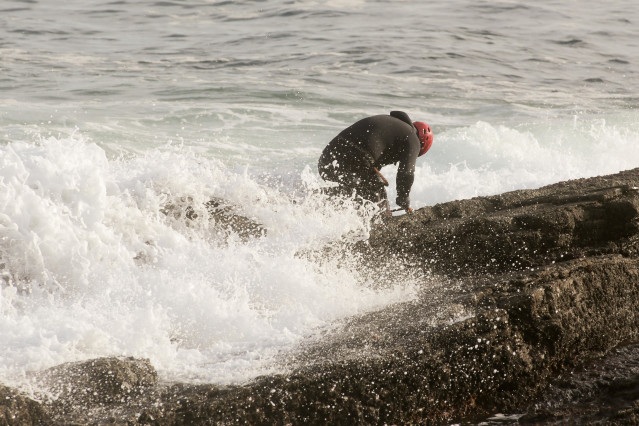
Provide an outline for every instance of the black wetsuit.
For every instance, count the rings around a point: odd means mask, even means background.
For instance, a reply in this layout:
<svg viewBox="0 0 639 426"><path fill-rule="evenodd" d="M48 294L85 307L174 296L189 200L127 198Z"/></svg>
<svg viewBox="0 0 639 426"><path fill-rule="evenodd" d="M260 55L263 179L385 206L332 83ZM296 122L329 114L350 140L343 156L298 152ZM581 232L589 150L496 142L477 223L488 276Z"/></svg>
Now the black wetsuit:
<svg viewBox="0 0 639 426"><path fill-rule="evenodd" d="M384 181L375 170L390 164L399 163L396 182L397 194L397 204L407 209L410 203L409 195L414 179L415 165L421 146L416 130L406 112L394 111L389 115L378 115L362 119L340 132L327 146L320 157L318 167L320 176L325 180L339 183L339 191L346 195L350 195L354 192L363 198L377 203L388 208L388 204Z"/></svg>

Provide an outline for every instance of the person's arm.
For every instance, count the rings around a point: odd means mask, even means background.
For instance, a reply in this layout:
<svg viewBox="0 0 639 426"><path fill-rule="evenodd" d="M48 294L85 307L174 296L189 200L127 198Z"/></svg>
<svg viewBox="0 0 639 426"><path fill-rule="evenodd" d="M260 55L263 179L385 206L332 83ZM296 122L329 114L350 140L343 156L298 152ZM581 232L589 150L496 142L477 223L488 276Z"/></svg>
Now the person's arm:
<svg viewBox="0 0 639 426"><path fill-rule="evenodd" d="M397 196L396 200L396 204L408 211L410 207L410 199L409 194L414 180L415 166L419 151L420 142L416 135L412 135L407 138L399 163L396 181Z"/></svg>

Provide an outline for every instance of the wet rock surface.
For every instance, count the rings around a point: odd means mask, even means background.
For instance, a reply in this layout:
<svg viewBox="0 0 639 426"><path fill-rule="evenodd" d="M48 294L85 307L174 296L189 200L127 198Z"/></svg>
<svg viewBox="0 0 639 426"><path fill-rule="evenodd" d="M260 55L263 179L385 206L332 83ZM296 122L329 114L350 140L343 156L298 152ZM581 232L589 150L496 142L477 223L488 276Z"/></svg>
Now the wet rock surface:
<svg viewBox="0 0 639 426"><path fill-rule="evenodd" d="M565 372L551 381L542 401L538 401L527 409L525 414L517 417L520 424L560 424L570 423L593 424L597 423L639 425L639 344L632 344L616 348L604 357L588 362L576 369Z"/></svg>
<svg viewBox="0 0 639 426"><path fill-rule="evenodd" d="M0 385L0 424L5 425L49 424L52 420L48 411L38 402L28 397L14 389Z"/></svg>
<svg viewBox="0 0 639 426"><path fill-rule="evenodd" d="M93 417L119 405L128 405L146 396L147 392L152 393L158 382L157 373L148 360L125 358L106 357L80 362L63 364L49 369L38 374L37 381L41 392L44 396L45 404L54 417L63 422L87 422Z"/></svg>
<svg viewBox="0 0 639 426"><path fill-rule="evenodd" d="M361 257L364 269L385 263L400 264L423 271L421 292L418 299L352 318L317 337L302 343L295 353L281 357L288 373L259 378L242 386L217 387L213 385L157 384L152 380L120 380L132 385L126 393L114 386L93 389L97 394L62 390L58 402L44 404L56 423L107 424L431 424L495 422L530 423L635 424L639 417L639 168L614 175L569 181L541 188L447 203L417 210L413 215L394 218L388 226L374 229L369 241L334 245L322 251L321 256L342 256L344 249ZM137 369L139 374L154 376L149 366ZM64 404L79 397L85 405ZM92 379L80 388L91 389ZM120 360L134 365L138 360Z"/></svg>

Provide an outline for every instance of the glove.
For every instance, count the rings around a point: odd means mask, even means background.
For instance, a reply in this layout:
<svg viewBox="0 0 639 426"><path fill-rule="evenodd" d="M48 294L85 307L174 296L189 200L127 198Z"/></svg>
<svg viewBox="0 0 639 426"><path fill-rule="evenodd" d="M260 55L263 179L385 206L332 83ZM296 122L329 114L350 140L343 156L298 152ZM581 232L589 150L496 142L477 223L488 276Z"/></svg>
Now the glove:
<svg viewBox="0 0 639 426"><path fill-rule="evenodd" d="M404 197L403 197L398 196L396 199L396 204L408 212L408 211L412 210L410 208L410 199L408 196Z"/></svg>

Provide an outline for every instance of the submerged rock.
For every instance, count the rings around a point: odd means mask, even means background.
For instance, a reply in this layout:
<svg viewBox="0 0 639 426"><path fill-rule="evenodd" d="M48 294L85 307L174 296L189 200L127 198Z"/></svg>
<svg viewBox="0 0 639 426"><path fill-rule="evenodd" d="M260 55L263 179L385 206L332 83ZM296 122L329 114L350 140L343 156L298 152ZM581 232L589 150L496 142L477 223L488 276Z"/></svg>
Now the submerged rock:
<svg viewBox="0 0 639 426"><path fill-rule="evenodd" d="M251 238L259 238L266 235L266 228L254 220L239 213L240 211L239 207L229 203L227 201L217 198L211 198L205 205L215 228L217 232L237 234L241 239L245 241Z"/></svg>
<svg viewBox="0 0 639 426"><path fill-rule="evenodd" d="M188 225L198 220L204 218L207 223L208 228L214 233L222 237L228 237L234 234L243 241L247 241L253 238L259 238L265 236L267 232L266 228L255 220L244 215L240 206L223 199L217 197L213 197L205 203L201 205L196 204L191 197L180 197L168 203L161 209L161 213L176 220L182 221Z"/></svg>

